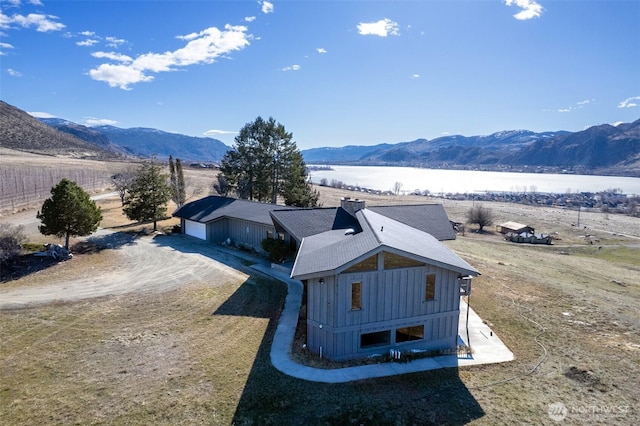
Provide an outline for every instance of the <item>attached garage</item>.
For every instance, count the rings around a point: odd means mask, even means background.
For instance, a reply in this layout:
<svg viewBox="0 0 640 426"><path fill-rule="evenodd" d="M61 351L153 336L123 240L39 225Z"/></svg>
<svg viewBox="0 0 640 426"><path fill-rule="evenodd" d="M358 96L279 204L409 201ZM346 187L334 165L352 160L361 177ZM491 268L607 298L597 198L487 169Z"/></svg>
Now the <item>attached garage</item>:
<svg viewBox="0 0 640 426"><path fill-rule="evenodd" d="M227 242L235 246L246 248L250 247L259 252L263 251L261 243L265 238L279 238L281 234L277 233L270 214L274 210L286 208L292 209L286 206L215 196L209 196L186 204L177 210L173 215L180 218L183 232L187 235L214 243ZM282 233L282 238L288 242L287 236Z"/></svg>
<svg viewBox="0 0 640 426"><path fill-rule="evenodd" d="M204 240L208 239L207 238L207 233L206 231L207 227L205 223L201 223L185 219L184 224L184 233L191 236Z"/></svg>

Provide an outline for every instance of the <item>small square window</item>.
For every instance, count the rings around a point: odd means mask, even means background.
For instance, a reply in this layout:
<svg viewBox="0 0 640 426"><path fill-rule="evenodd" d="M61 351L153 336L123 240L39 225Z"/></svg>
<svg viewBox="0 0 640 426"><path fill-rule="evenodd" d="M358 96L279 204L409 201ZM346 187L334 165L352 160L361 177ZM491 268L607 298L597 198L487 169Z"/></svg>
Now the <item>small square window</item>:
<svg viewBox="0 0 640 426"><path fill-rule="evenodd" d="M267 231L267 239L273 239L273 231Z"/></svg>

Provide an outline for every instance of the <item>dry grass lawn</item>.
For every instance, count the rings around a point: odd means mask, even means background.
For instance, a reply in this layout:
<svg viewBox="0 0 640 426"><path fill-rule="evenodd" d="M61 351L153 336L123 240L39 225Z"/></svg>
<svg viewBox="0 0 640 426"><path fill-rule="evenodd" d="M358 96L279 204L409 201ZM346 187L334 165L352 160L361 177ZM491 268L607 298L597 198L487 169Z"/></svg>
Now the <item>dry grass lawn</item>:
<svg viewBox="0 0 640 426"><path fill-rule="evenodd" d="M269 362L270 344L286 290L282 284L267 279L241 264L237 274L220 273L201 275L194 271L189 283L163 292L132 292L77 301L38 305L23 309L0 310L0 423L10 425L35 424L368 424L420 425L429 424L555 424L548 414L548 404L562 402L568 410L564 424L640 424L638 378L640 374L640 292L640 219L582 212L580 228L574 226L576 211L486 203L496 213L496 221L517 220L558 238L553 246L519 245L505 242L498 234L469 232L446 244L483 273L475 281L470 303L517 356L515 362L428 372L336 385L310 383L288 377L274 369ZM0 286L0 291L62 280L70 275L109 273L119 258L110 249L78 255L67 262ZM118 200L101 200L106 226L124 232L141 230L121 216ZM371 204L442 202L421 197L363 197ZM462 221L472 202L443 201L451 220ZM320 187L323 206L337 205L345 192ZM204 186L211 176L198 174ZM175 221L159 224L169 229Z"/></svg>

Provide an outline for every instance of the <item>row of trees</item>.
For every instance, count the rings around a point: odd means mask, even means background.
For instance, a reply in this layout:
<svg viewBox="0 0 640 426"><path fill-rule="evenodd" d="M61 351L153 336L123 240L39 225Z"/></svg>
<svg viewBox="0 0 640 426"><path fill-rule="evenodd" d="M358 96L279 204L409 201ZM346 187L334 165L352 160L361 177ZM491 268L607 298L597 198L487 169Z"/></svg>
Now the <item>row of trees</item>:
<svg viewBox="0 0 640 426"><path fill-rule="evenodd" d="M219 194L224 195L234 192L240 198L275 203L282 198L287 206L312 207L317 205L319 195L308 182L306 165L290 133L272 118L265 120L259 117L255 121L246 124L235 139L234 148L226 153L222 161L221 172L213 186ZM185 178L181 161L169 156L169 177L163 173L163 167L154 161L146 161L136 171L132 168L115 175L112 179L123 205L123 211L129 219L144 222L153 221L153 229L157 231L157 221L166 215L168 201L172 199L179 208L187 201ZM76 183L66 178L51 189L52 196L45 201L37 216L42 222L39 228L41 233L65 238L65 246L68 250L70 236L87 236L95 231L102 219L101 210L85 191Z"/></svg>

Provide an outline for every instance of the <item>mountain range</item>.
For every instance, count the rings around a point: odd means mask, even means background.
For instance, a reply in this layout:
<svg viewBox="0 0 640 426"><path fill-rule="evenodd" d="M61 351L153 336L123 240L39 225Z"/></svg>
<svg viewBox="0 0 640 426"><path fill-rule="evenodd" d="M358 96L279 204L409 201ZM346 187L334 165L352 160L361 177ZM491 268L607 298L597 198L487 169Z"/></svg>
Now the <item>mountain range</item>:
<svg viewBox="0 0 640 426"><path fill-rule="evenodd" d="M549 171L570 170L581 173L640 176L640 119L631 123L625 123L614 126L608 124L595 126L579 132L555 131L537 133L526 130L502 131L483 136L450 135L430 140L420 138L413 141L364 146L326 147L301 150L306 164L384 165L429 167L434 168L465 168L491 170L525 170ZM120 128L112 126L89 127L58 118L37 118L0 100L0 147L40 153L84 157L152 157L165 158L170 155L187 161L206 162L219 162L230 147L217 139L202 137L195 137L148 128Z"/></svg>

